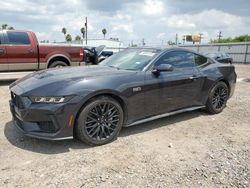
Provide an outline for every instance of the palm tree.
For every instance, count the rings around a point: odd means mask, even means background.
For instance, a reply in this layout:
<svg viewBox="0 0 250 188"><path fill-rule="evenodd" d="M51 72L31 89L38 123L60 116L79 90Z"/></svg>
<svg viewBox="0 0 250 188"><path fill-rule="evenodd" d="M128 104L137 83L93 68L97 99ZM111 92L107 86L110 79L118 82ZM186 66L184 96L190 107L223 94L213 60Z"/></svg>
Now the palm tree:
<svg viewBox="0 0 250 188"><path fill-rule="evenodd" d="M66 41L66 37L67 29L64 27L63 27L61 32L64 34L65 39Z"/></svg>
<svg viewBox="0 0 250 188"><path fill-rule="evenodd" d="M2 24L2 29L7 29L8 25L9 24Z"/></svg>
<svg viewBox="0 0 250 188"><path fill-rule="evenodd" d="M72 40L72 36L69 34L67 34L65 38L67 42L71 42Z"/></svg>
<svg viewBox="0 0 250 188"><path fill-rule="evenodd" d="M85 28L84 27L80 29L80 30L82 34L83 40L85 37Z"/></svg>
<svg viewBox="0 0 250 188"><path fill-rule="evenodd" d="M75 38L75 41L81 41L81 38L78 34Z"/></svg>
<svg viewBox="0 0 250 188"><path fill-rule="evenodd" d="M107 34L107 31L104 27L104 29L102 29L102 34L104 35L104 39L106 34Z"/></svg>

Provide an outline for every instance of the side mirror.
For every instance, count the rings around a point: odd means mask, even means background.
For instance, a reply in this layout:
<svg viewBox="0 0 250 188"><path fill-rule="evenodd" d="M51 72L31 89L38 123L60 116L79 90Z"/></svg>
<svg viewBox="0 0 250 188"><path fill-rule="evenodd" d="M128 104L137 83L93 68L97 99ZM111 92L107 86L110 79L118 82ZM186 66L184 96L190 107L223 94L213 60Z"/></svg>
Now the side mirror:
<svg viewBox="0 0 250 188"><path fill-rule="evenodd" d="M153 67L152 73L155 74L159 74L161 72L167 72L175 70L174 69L172 65L168 64L160 64L160 65L154 68Z"/></svg>

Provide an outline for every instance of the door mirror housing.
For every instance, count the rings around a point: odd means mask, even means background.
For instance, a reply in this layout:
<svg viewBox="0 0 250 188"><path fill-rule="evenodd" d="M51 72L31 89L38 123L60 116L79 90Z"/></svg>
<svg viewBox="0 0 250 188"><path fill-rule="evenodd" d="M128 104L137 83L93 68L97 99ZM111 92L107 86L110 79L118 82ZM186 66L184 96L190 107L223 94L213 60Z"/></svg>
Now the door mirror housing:
<svg viewBox="0 0 250 188"><path fill-rule="evenodd" d="M154 68L153 67L152 73L155 74L159 74L161 72L167 72L175 70L174 69L172 65L168 64L160 64L160 65Z"/></svg>

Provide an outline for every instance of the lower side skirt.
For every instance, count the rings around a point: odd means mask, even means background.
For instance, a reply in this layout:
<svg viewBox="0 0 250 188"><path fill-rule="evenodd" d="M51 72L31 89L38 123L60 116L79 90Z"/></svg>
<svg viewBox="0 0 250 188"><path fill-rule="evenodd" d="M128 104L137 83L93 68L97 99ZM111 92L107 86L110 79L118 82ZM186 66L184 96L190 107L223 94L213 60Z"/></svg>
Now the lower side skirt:
<svg viewBox="0 0 250 188"><path fill-rule="evenodd" d="M144 123L158 119L169 116L185 112L192 111L206 107L204 106L197 106L195 107L191 107L175 111L171 112L158 115L154 116L144 119L136 121L128 125L124 125L124 127L127 127L140 124Z"/></svg>

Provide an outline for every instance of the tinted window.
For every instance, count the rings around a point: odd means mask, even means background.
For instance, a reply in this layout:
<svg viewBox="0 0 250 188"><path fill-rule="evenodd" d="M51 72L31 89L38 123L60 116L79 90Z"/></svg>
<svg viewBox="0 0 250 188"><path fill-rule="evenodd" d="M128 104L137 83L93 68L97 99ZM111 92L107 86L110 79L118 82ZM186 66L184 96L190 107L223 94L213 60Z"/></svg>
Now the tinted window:
<svg viewBox="0 0 250 188"><path fill-rule="evenodd" d="M207 63L207 58L203 57L205 56L196 55L195 53L195 62L197 66L203 65L203 64Z"/></svg>
<svg viewBox="0 0 250 188"><path fill-rule="evenodd" d="M30 44L30 41L27 33L23 32L7 32L8 38L10 44L26 44L24 45Z"/></svg>
<svg viewBox="0 0 250 188"><path fill-rule="evenodd" d="M175 68L181 68L194 67L195 63L194 54L189 52L169 52L164 55L156 62L156 66L160 65L161 64L169 64L173 66Z"/></svg>

